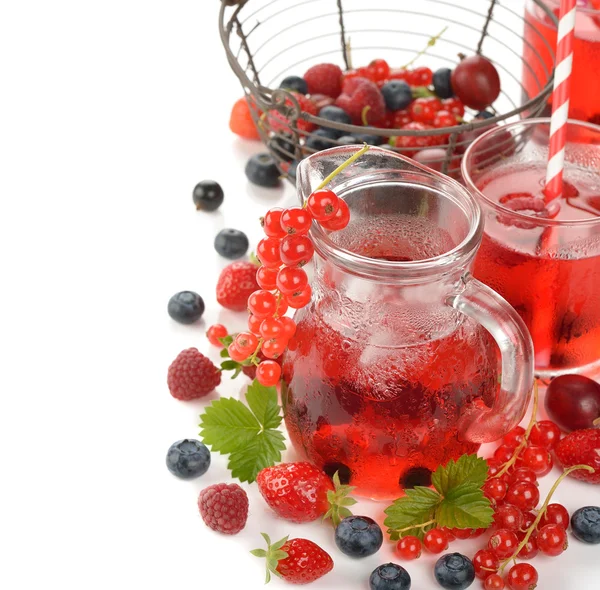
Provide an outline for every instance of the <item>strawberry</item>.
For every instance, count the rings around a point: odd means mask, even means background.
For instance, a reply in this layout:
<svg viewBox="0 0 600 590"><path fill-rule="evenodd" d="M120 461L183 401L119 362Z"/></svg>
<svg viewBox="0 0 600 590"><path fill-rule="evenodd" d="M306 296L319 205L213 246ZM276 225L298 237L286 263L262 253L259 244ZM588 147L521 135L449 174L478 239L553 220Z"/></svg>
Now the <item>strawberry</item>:
<svg viewBox="0 0 600 590"><path fill-rule="evenodd" d="M227 309L234 311L243 311L247 309L247 305L248 297L255 291L259 289L256 277L257 266L251 262L245 261L239 261L228 265L222 271L217 282L216 295L218 303Z"/></svg>
<svg viewBox="0 0 600 590"><path fill-rule="evenodd" d="M343 86L342 93L336 100L335 104L346 111L351 117L354 124L360 125L365 123L372 124L378 123L384 119L386 114L386 108L384 99L379 89L376 84L365 78L358 77L345 80Z"/></svg>
<svg viewBox="0 0 600 590"><path fill-rule="evenodd" d="M593 473L583 470L575 470L569 476L591 483L600 484L600 429L591 428L582 430L574 431L561 440L557 445L555 449L556 458L561 466L565 468L580 464L587 465L595 469Z"/></svg>
<svg viewBox="0 0 600 590"><path fill-rule="evenodd" d="M334 475L334 486L326 474L307 462L298 462L294 463L283 463L276 466L263 469L256 478L261 494L269 506L282 518L298 523L314 521L321 516L331 517L335 526L341 519L352 514L347 507L355 503L354 499L346 497L354 488L340 484L338 474Z"/></svg>
<svg viewBox="0 0 600 590"><path fill-rule="evenodd" d="M335 98L339 96L342 90L342 71L340 67L334 64L328 63L322 63L309 68L303 77L307 84L308 88L310 94L323 94Z"/></svg>
<svg viewBox="0 0 600 590"><path fill-rule="evenodd" d="M276 110L270 110L268 117L268 122L271 129L276 132L289 132L290 128L287 117ZM316 116L318 112L317 107L313 101L305 96L296 92L290 92L298 102L301 110L301 111ZM300 132L308 132L312 131L318 127L314 124L300 118L297 121L297 127ZM286 99L286 105L292 107L293 105L290 99Z"/></svg>
<svg viewBox="0 0 600 590"><path fill-rule="evenodd" d="M250 107L247 98L244 97L237 100L232 109L229 122L229 126L232 132L246 139L259 140L260 136L251 114ZM260 116L260 111L258 111L258 116Z"/></svg>
<svg viewBox="0 0 600 590"><path fill-rule="evenodd" d="M261 549L256 549L250 552L255 556L266 558L267 567L266 584L270 581L272 573L293 584L308 584L320 578L330 572L333 568L334 563L330 555L313 542L307 539L297 538L290 540L286 537L273 545L267 534L261 533L267 544L267 550Z"/></svg>

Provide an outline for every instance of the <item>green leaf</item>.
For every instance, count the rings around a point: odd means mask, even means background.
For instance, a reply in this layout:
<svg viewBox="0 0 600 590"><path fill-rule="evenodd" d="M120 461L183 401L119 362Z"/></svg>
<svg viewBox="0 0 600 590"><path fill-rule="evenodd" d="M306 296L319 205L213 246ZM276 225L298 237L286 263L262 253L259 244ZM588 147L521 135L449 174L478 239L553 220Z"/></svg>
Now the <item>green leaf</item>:
<svg viewBox="0 0 600 590"><path fill-rule="evenodd" d="M479 485L470 482L466 482L450 490L436 509L435 517L438 525L451 528L487 528L491 525L494 513L489 501L484 495Z"/></svg>
<svg viewBox="0 0 600 590"><path fill-rule="evenodd" d="M439 466L432 475L432 484L439 493L445 496L449 491L456 487L466 483L474 484L478 487L482 486L487 478L488 466L486 461L474 454L470 455L464 454L457 461L451 460L444 466Z"/></svg>
<svg viewBox="0 0 600 590"><path fill-rule="evenodd" d="M280 408L278 404L277 391L275 387L265 387L256 380L247 388L246 399L248 405L254 414L265 429L273 429L278 427L281 423Z"/></svg>
<svg viewBox="0 0 600 590"><path fill-rule="evenodd" d="M231 360L226 360L221 363L221 369L226 371L231 370L235 370L239 367L239 363L235 361Z"/></svg>
<svg viewBox="0 0 600 590"><path fill-rule="evenodd" d="M259 472L263 469L281 461L281 454L285 449L284 437L281 432L273 430L267 430L259 434L242 449L231 453L229 457L228 467L232 473L232 477L238 478L241 481L254 482Z"/></svg>
<svg viewBox="0 0 600 590"><path fill-rule="evenodd" d="M422 538L423 534L424 528L412 528L430 521L434 518L435 510L442 500L442 498L438 492L422 486L416 486L415 488L406 490L406 495L398 499L384 511L387 516L384 523L387 527L392 539L396 540L401 537L409 534L413 534Z"/></svg>
<svg viewBox="0 0 600 590"><path fill-rule="evenodd" d="M267 556L267 552L263 549L254 549L256 550L251 550L250 553L255 556L260 558L262 557L263 558Z"/></svg>
<svg viewBox="0 0 600 590"><path fill-rule="evenodd" d="M221 344L222 344L224 348L226 348L231 344L232 344L234 339L233 335L228 335L226 336L218 339Z"/></svg>
<svg viewBox="0 0 600 590"><path fill-rule="evenodd" d="M224 347L220 352L220 357L223 358L229 358L229 353L227 347Z"/></svg>

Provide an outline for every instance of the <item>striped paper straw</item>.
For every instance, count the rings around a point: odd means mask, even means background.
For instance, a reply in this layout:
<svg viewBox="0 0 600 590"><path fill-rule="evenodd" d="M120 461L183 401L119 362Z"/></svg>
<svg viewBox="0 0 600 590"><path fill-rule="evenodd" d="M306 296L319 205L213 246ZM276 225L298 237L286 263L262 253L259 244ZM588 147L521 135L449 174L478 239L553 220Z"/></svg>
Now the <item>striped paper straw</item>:
<svg viewBox="0 0 600 590"><path fill-rule="evenodd" d="M553 105L550 128L550 137L549 156L546 179L546 203L561 196L563 188L563 174L570 91L570 78L572 70L574 33L576 12L576 0L561 0L556 53L556 64L552 99Z"/></svg>

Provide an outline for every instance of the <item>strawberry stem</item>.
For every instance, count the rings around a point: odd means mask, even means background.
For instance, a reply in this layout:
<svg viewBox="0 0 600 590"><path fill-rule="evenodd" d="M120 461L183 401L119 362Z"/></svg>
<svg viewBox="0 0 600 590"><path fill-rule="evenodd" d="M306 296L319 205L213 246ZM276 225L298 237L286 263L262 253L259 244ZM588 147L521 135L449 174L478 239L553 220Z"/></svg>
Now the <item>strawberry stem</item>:
<svg viewBox="0 0 600 590"><path fill-rule="evenodd" d="M426 46L418 53L414 56L412 60L411 60L403 66L400 67L403 69L405 69L412 65L416 60L427 52L429 48L435 45L437 41L441 38L448 28L446 25L438 34L434 36L429 39Z"/></svg>
<svg viewBox="0 0 600 590"><path fill-rule="evenodd" d="M516 560L518 554L525 546L534 531L543 517L554 493L562 481L573 471L583 469L592 473L595 471L591 466L581 464L580 465L576 465L564 470L550 490L536 518L527 530L527 531L523 539L516 549L512 556L506 559L502 564L499 570L500 575L502 574L505 568L511 560Z"/></svg>

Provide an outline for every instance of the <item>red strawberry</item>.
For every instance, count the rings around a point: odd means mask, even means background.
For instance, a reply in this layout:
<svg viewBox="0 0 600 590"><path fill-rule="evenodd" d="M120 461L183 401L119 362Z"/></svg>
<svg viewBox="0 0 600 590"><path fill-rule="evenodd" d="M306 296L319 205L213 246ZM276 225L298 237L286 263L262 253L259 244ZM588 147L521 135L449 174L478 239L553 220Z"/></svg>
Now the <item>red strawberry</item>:
<svg viewBox="0 0 600 590"><path fill-rule="evenodd" d="M367 123L371 125L378 123L384 119L386 114L386 109L385 102L381 93L376 84L365 78L350 78L344 82L342 93L337 99L335 104L346 111L351 117L354 124L360 125L364 123L363 118L363 112L365 112L365 118Z"/></svg>
<svg viewBox="0 0 600 590"><path fill-rule="evenodd" d="M334 64L327 63L323 63L312 67L305 73L303 77L308 86L308 90L310 94L323 94L336 99L340 94L342 89L342 71L340 67Z"/></svg>
<svg viewBox="0 0 600 590"><path fill-rule="evenodd" d="M260 136L257 128L251 115L250 107L246 98L245 97L239 99L234 105L232 109L229 122L229 126L232 132L246 139L259 140ZM261 114L258 111L258 116Z"/></svg>
<svg viewBox="0 0 600 590"><path fill-rule="evenodd" d="M257 266L251 262L245 261L239 261L228 265L222 271L218 280L216 288L216 295L218 303L227 309L234 311L243 311L247 309L247 301L249 296L255 291L259 289L256 277Z"/></svg>
<svg viewBox="0 0 600 590"><path fill-rule="evenodd" d="M267 550L259 549L250 552L257 557L265 557L267 565L266 584L271 580L271 572L281 577L286 581L293 584L308 584L320 578L330 572L333 568L334 563L330 555L310 540L299 538L288 540L288 536L272 545L268 534L261 533L267 544Z"/></svg>
<svg viewBox="0 0 600 590"><path fill-rule="evenodd" d="M268 122L271 129L276 132L290 132L290 127L287 118L283 114L276 110L270 110L268 117ZM302 112L312 115L317 115L318 112L317 107L313 101L307 97L296 92L290 92L298 102ZM297 126L298 130L305 132L313 131L317 127L315 124L299 118L297 121ZM292 107L292 102L288 99L285 104Z"/></svg>
<svg viewBox="0 0 600 590"><path fill-rule="evenodd" d="M560 441L555 448L556 457L561 466L565 468L580 464L587 465L595 469L594 474L582 469L573 471L570 476L577 479L591 483L600 484L600 429L591 428L572 432Z"/></svg>

